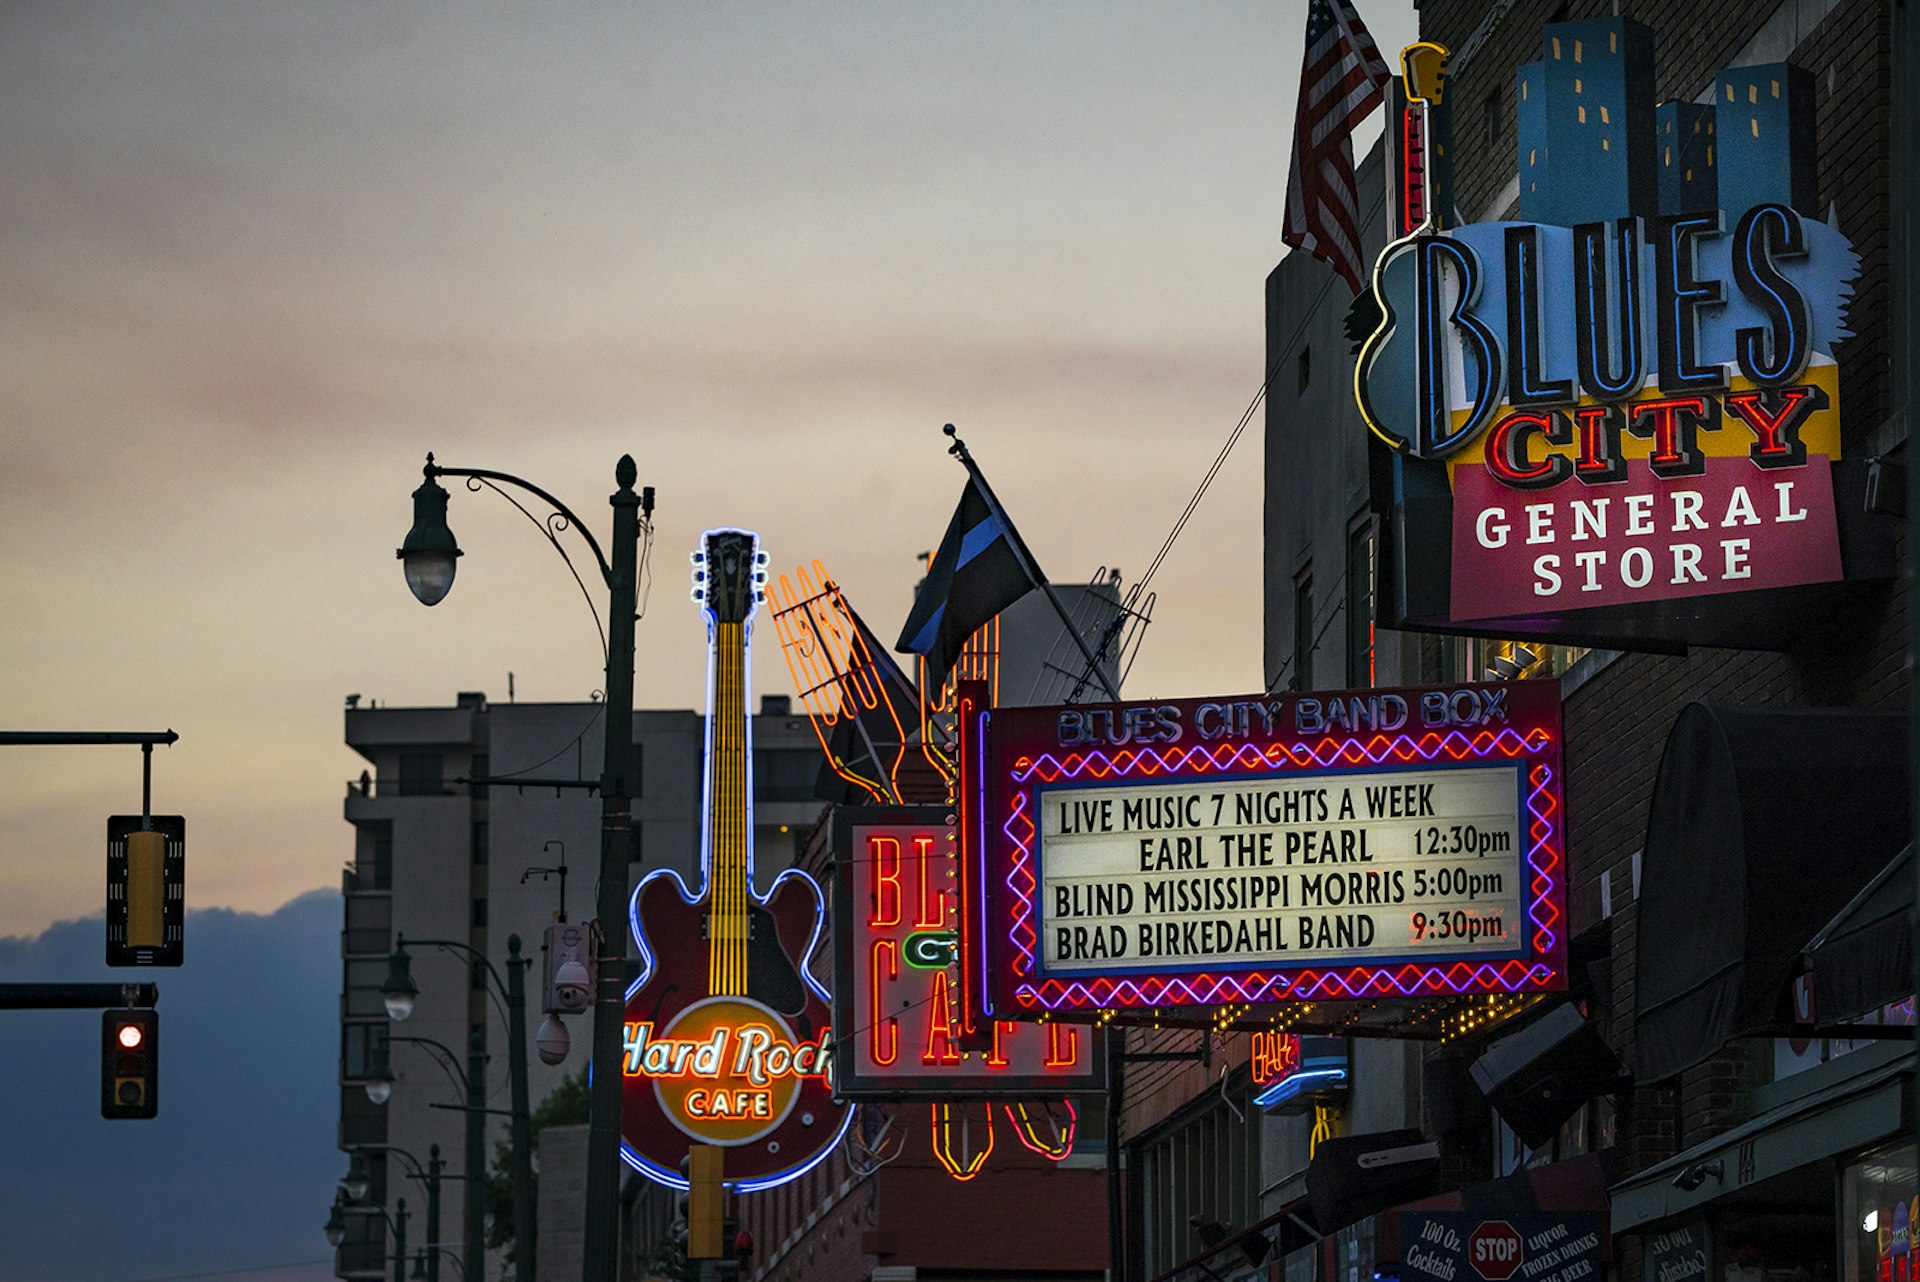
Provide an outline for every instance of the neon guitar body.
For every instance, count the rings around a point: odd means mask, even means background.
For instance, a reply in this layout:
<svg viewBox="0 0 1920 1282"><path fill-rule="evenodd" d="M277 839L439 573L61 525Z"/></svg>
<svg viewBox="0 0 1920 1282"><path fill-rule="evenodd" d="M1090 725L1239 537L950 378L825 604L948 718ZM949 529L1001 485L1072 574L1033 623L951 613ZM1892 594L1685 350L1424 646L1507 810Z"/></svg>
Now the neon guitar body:
<svg viewBox="0 0 1920 1282"><path fill-rule="evenodd" d="M791 1179L826 1156L844 1133L852 1113L832 1100L831 1000L807 969L823 933L824 904L818 885L798 870L782 872L762 896L753 886L746 713L747 627L763 576L751 533L711 531L696 556L696 598L707 603L714 674L708 725L703 883L696 892L671 870L652 873L635 889L630 914L643 972L627 994L623 1061L623 1156L634 1169L663 1184L686 1187L681 1165L692 1143L722 1146L725 1182L735 1192L749 1192Z"/></svg>

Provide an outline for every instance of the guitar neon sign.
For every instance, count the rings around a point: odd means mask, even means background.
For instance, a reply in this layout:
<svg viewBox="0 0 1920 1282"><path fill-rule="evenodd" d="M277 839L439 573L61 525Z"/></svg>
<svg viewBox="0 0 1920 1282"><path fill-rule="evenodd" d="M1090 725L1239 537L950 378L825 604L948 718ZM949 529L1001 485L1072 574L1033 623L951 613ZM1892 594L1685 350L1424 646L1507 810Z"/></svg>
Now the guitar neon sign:
<svg viewBox="0 0 1920 1282"><path fill-rule="evenodd" d="M851 1124L852 1111L833 1101L834 1058L829 994L809 971L822 940L825 911L819 886L799 870L784 870L762 894L753 879L750 721L746 715L751 619L764 591L766 559L750 532L724 529L707 532L694 556L694 599L703 606L708 628L710 665L701 885L696 893L671 869L652 872L635 888L629 914L643 972L627 993L623 1059L623 1157L637 1172L665 1186L687 1188L679 1169L690 1142L722 1146L727 1187L738 1194L773 1187L810 1170L829 1154Z"/></svg>

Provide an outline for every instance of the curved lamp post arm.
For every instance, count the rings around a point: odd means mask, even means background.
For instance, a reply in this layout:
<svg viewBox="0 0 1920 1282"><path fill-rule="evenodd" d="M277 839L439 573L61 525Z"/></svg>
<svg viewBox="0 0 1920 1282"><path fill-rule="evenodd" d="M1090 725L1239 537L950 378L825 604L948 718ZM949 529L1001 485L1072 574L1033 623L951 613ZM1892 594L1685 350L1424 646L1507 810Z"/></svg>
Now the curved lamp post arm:
<svg viewBox="0 0 1920 1282"><path fill-rule="evenodd" d="M408 1165L408 1173L412 1178L421 1179L426 1178L426 1168L414 1154L399 1146L383 1144L360 1144L351 1146L347 1151L353 1154L374 1153L391 1154L401 1157Z"/></svg>
<svg viewBox="0 0 1920 1282"><path fill-rule="evenodd" d="M389 1043L412 1043L424 1045L437 1052L436 1059L442 1059L442 1067L452 1076L467 1098L471 1101L474 1083L468 1080L466 1073L459 1068L459 1059L446 1045L435 1039L418 1036L399 1036L389 1035Z"/></svg>
<svg viewBox="0 0 1920 1282"><path fill-rule="evenodd" d="M460 477L510 485L532 494L551 507L558 516L578 533L593 553L605 584L610 587L614 581L612 568L600 545L587 525L559 499L537 485L508 473L486 469L445 467L434 463L430 454L423 473L429 480L442 476Z"/></svg>
<svg viewBox="0 0 1920 1282"><path fill-rule="evenodd" d="M435 1256L444 1256L455 1264L458 1275L462 1280L466 1277L464 1265L460 1257L460 1252L453 1248L433 1243L428 1243L419 1248L422 1254L431 1253Z"/></svg>
<svg viewBox="0 0 1920 1282"><path fill-rule="evenodd" d="M396 949L404 948L408 943L418 946L431 946L464 954L470 962L476 962L484 966L501 1000L509 1000L510 988L491 961L479 950L461 941L440 939L409 938L402 935L396 937ZM531 966L531 958L521 955L517 947L518 939L517 933L509 938L511 956L507 964L509 968Z"/></svg>

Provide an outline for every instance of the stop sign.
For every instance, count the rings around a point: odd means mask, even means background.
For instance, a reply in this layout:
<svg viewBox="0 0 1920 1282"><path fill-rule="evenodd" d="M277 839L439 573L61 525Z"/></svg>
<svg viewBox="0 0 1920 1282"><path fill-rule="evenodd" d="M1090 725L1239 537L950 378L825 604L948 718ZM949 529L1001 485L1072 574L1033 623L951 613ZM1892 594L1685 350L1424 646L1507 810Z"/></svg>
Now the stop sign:
<svg viewBox="0 0 1920 1282"><path fill-rule="evenodd" d="M1523 1259L1522 1239L1514 1227L1502 1219L1482 1222L1469 1236L1467 1244L1467 1258L1470 1264L1486 1282L1505 1282L1518 1268Z"/></svg>

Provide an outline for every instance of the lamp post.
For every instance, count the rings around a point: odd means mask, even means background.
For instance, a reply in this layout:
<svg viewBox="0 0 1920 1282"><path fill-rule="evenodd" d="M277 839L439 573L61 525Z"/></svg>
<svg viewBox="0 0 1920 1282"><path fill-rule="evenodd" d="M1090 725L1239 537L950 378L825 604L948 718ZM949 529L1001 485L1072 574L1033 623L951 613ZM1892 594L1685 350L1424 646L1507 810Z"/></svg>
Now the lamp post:
<svg viewBox="0 0 1920 1282"><path fill-rule="evenodd" d="M411 1152L401 1147L390 1145L363 1145L352 1150L348 1172L341 1184L350 1200L359 1201L365 1198L370 1189L371 1181L365 1157L366 1151L380 1151L398 1156L408 1164L410 1176L426 1186L428 1201L426 1232L429 1244L438 1247L439 1239L442 1171L445 1164L441 1158L439 1144L430 1146L428 1162L423 1165ZM437 1251L428 1262L425 1282L439 1282Z"/></svg>
<svg viewBox="0 0 1920 1282"><path fill-rule="evenodd" d="M388 1043L424 1045L437 1053L446 1071L459 1089L463 1103L455 1107L466 1114L464 1176L458 1177L466 1182L464 1248L469 1259L482 1260L485 1247L484 1204L481 1197L484 1175L484 1117L487 1110L476 1102L484 1097L484 1040L477 1028L470 1038L466 1069L462 1071L456 1052L438 1040L425 1037L389 1036ZM386 1045L375 1051L375 1063L364 1084L370 1097L378 1104L390 1097L392 1078ZM364 1172L350 1166L349 1181Z"/></svg>
<svg viewBox="0 0 1920 1282"><path fill-rule="evenodd" d="M382 1207L376 1205L366 1208L377 1212L394 1231L394 1249L391 1257L393 1282L405 1282L406 1236L407 1212L405 1198L396 1200L396 1211L391 1215ZM337 1249L345 1243L346 1228L343 1203L337 1195L325 1227L325 1235L330 1245Z"/></svg>
<svg viewBox="0 0 1920 1282"><path fill-rule="evenodd" d="M522 956L519 935L509 935L505 981L483 954L462 941L414 939L415 944L457 951L482 968L507 1002L508 1022L512 1177L516 1282L533 1282L535 1232L526 1046L524 975L532 960ZM479 1028L471 1034L465 1083L466 1141L466 1241L469 1265L484 1259L484 1116L484 1035ZM390 972L381 990L389 1015L398 1022L410 1017L419 992L411 976L405 936L400 936L390 960ZM402 1037L389 1040L430 1042L453 1060L452 1052L432 1039ZM383 1064L376 1060L376 1073L368 1075L370 1098Z"/></svg>
<svg viewBox="0 0 1920 1282"><path fill-rule="evenodd" d="M583 1277L586 1282L617 1282L618 1202L625 968L626 836L629 826L636 587L640 528L653 509L653 489L633 490L638 468L629 454L616 464L611 562L580 519L556 498L521 478L489 470L439 467L428 454L423 483L414 493L415 522L398 552L409 587L423 604L434 605L451 589L459 548L446 522L447 492L435 482L438 476L467 477L469 486L506 484L535 495L554 510L542 530L565 559L554 528L573 529L590 547L609 593L605 688L605 736L599 792L602 798L601 863L596 905L600 952L591 1062Z"/></svg>

